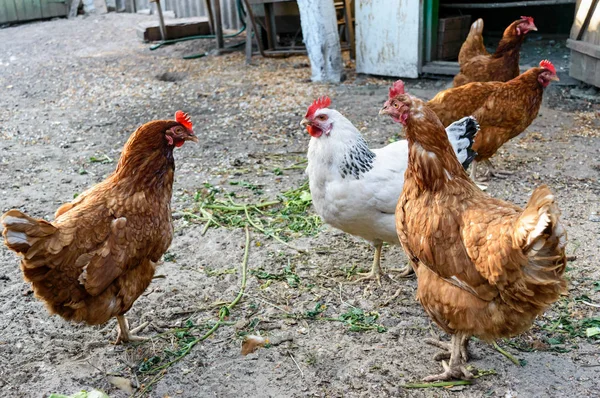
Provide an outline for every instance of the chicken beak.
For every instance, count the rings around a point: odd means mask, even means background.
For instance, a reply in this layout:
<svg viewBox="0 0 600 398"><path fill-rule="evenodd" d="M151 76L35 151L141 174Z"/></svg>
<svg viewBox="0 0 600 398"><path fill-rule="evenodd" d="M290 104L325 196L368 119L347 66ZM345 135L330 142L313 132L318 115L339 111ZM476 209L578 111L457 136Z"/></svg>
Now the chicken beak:
<svg viewBox="0 0 600 398"><path fill-rule="evenodd" d="M193 131L189 130L188 129L188 133L185 137L184 140L187 141L191 141L195 143L198 143L199 141L198 137L195 135L194 135Z"/></svg>
<svg viewBox="0 0 600 398"><path fill-rule="evenodd" d="M307 119L305 117L300 123L300 125L302 128L306 128L309 124L310 126L310 121Z"/></svg>
<svg viewBox="0 0 600 398"><path fill-rule="evenodd" d="M552 81L560 81L559 77L555 74L551 76L550 79Z"/></svg>
<svg viewBox="0 0 600 398"><path fill-rule="evenodd" d="M529 28L530 31L538 31L537 27L533 24L531 24Z"/></svg>
<svg viewBox="0 0 600 398"><path fill-rule="evenodd" d="M388 106L384 106L379 112L379 115L389 115L389 111Z"/></svg>

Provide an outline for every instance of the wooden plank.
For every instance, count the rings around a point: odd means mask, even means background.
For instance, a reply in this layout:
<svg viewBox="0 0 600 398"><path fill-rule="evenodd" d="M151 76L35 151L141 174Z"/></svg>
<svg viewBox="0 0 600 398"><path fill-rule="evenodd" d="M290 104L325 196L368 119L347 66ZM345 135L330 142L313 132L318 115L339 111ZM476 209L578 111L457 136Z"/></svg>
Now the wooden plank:
<svg viewBox="0 0 600 398"><path fill-rule="evenodd" d="M251 16L250 12L246 12L246 21L245 19L246 27L246 41L245 45L246 59L246 64L250 64L251 63L252 53L252 34L253 28Z"/></svg>
<svg viewBox="0 0 600 398"><path fill-rule="evenodd" d="M577 0L534 0L530 1L518 1L514 2L492 3L465 3L443 4L439 6L446 8L473 8L477 9L496 8L511 8L520 7L539 6L550 5L571 4L575 4Z"/></svg>
<svg viewBox="0 0 600 398"><path fill-rule="evenodd" d="M18 18L15 4L15 0L0 0L0 23L14 22L18 21Z"/></svg>
<svg viewBox="0 0 600 398"><path fill-rule="evenodd" d="M209 31L208 17L193 17L189 18L181 18L170 20L165 20L167 39L174 39L191 36L202 35L208 35L210 30ZM156 41L161 40L159 21L149 21L138 24L137 29L136 28L138 37L145 41Z"/></svg>
<svg viewBox="0 0 600 398"><path fill-rule="evenodd" d="M455 75L461 70L457 62L439 61L434 61L428 63L423 66L422 71L424 73L436 74L449 75Z"/></svg>
<svg viewBox="0 0 600 398"><path fill-rule="evenodd" d="M38 19L42 19L41 6L39 0L16 0L15 4L16 6L17 17L19 21L26 21Z"/></svg>
<svg viewBox="0 0 600 398"><path fill-rule="evenodd" d="M567 39L567 47L580 53L588 55L592 57L600 60L600 45L589 43L582 41L578 41L571 39Z"/></svg>
<svg viewBox="0 0 600 398"><path fill-rule="evenodd" d="M354 14L352 9L350 0L344 0L344 9L345 29L348 34L348 41L350 45L350 59L356 59L355 52L355 39L353 21L354 21L353 14Z"/></svg>

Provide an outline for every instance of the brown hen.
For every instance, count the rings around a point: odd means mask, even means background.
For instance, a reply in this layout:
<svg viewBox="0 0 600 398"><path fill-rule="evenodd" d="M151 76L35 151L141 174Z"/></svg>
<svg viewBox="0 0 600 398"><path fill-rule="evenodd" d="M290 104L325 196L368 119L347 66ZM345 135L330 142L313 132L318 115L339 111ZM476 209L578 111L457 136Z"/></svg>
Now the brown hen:
<svg viewBox="0 0 600 398"><path fill-rule="evenodd" d="M530 31L537 31L532 17L523 16L509 25L505 30L502 38L494 54L489 54L485 48L482 35L483 27L483 20L479 19L473 23L467 38L461 48L459 55L460 72L454 77L454 87L458 87L471 82L482 82L495 81L506 82L518 76L520 72L519 67L520 50L526 34Z"/></svg>
<svg viewBox="0 0 600 398"><path fill-rule="evenodd" d="M175 120L152 121L138 128L127 141L115 172L105 180L78 196L75 200L60 207L56 212L54 221L50 222L33 218L17 210L10 210L0 218L4 228L3 234L6 246L22 256L21 267L25 281L30 282L36 296L45 302L50 313L59 315L68 320L87 323L92 325L105 323L112 317L117 317L119 328L118 343L142 339L131 334L124 315L151 282L158 262L171 243L173 232L170 205L175 165L173 155L173 147L180 147L186 141L199 141L192 131L192 125L186 114L178 110Z"/></svg>
<svg viewBox="0 0 600 398"><path fill-rule="evenodd" d="M559 81L555 69L551 62L545 60L540 62L540 67L532 68L514 79L504 83L499 82L471 83L457 88L453 88L440 92L431 100L427 104L437 115L445 126L464 116L474 116L480 124L481 129L476 138L473 148L478 154L471 170L471 177L475 181L477 163L485 162L491 175L509 174L509 172L499 170L495 171L489 160L503 144L523 132L533 121L537 117L542 101L544 88L548 86L551 81Z"/></svg>
<svg viewBox="0 0 600 398"><path fill-rule="evenodd" d="M407 94L400 94L387 102L380 113L401 116L392 118L404 124L409 147L409 161L403 190L396 209L396 226L400 242L415 270L418 280L417 298L435 323L452 336L448 364L443 362L445 372L427 377L426 381L473 377L466 368L468 339L473 335L487 341L516 335L529 329L536 316L542 314L566 289L566 282L563 276L566 264L565 250L566 233L559 220L559 212L554 197L547 186L539 186L533 193L525 209L487 195L470 180L458 161L445 134L443 126L433 111L420 100Z"/></svg>

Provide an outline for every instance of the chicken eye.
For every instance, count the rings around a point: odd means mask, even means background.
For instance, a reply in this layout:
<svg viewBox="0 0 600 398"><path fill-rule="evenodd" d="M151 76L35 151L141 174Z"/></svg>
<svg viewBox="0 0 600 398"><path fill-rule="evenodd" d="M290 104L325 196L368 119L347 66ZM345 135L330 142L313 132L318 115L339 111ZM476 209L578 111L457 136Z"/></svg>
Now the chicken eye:
<svg viewBox="0 0 600 398"><path fill-rule="evenodd" d="M397 108L398 110L399 106L398 102L394 102L393 105L396 110Z"/></svg>
<svg viewBox="0 0 600 398"><path fill-rule="evenodd" d="M325 115L319 115L317 118L322 121L325 121L327 118L327 116Z"/></svg>

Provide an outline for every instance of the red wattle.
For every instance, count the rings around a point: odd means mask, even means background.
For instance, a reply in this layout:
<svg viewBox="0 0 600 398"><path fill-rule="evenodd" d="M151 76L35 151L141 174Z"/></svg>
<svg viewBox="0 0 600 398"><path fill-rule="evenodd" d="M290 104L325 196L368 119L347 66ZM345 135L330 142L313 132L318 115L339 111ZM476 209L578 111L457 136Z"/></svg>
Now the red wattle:
<svg viewBox="0 0 600 398"><path fill-rule="evenodd" d="M314 126L310 125L308 125L307 128L308 133L313 137L317 138L321 136L323 133L324 132L320 129Z"/></svg>

